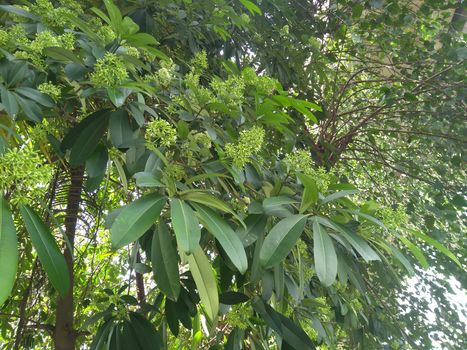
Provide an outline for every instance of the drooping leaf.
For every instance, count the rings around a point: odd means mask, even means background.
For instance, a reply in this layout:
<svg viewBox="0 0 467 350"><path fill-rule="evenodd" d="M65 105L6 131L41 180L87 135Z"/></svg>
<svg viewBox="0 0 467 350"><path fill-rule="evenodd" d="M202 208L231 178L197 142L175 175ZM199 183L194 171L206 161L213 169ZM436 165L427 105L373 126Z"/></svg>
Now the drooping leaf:
<svg viewBox="0 0 467 350"><path fill-rule="evenodd" d="M32 244L36 251L40 261L50 281L56 290L63 296L68 292L70 285L70 280L68 268L65 259L60 250L53 236L47 227L33 209L25 205L20 207L20 211L26 228L31 238Z"/></svg>
<svg viewBox="0 0 467 350"><path fill-rule="evenodd" d="M318 219L314 218L313 221L314 256L316 273L321 282L326 286L330 286L335 280L337 272L337 258L333 242L325 230L320 224Z"/></svg>
<svg viewBox="0 0 467 350"><path fill-rule="evenodd" d="M377 253L369 245L364 239L351 231L344 226L338 223L322 217L315 217L321 224L326 226L340 233L350 244L362 257L366 261L381 260Z"/></svg>
<svg viewBox="0 0 467 350"><path fill-rule="evenodd" d="M418 238L424 241L430 245L434 247L453 261L460 267L462 267L461 263L460 262L456 256L446 247L442 244L433 238L417 230L412 229L408 229L408 231Z"/></svg>
<svg viewBox="0 0 467 350"><path fill-rule="evenodd" d="M178 263L178 254L171 238L167 225L161 221L154 232L152 240L151 257L154 278L158 286L167 297L173 300L177 300L180 293L180 285Z"/></svg>
<svg viewBox="0 0 467 350"><path fill-rule="evenodd" d="M240 227L236 230L236 234L238 235L242 242L245 247L247 247L254 243L259 237L263 233L264 233L267 222L267 217L263 215L258 215L252 214L247 217L244 221L247 228Z"/></svg>
<svg viewBox="0 0 467 350"><path fill-rule="evenodd" d="M193 253L199 245L199 241L201 236L201 232L198 220L194 211L190 206L180 199L175 198L170 200L171 214L172 225L177 238L178 245L183 252L189 254Z"/></svg>
<svg viewBox="0 0 467 350"><path fill-rule="evenodd" d="M268 326L279 334L285 342L287 342L293 349L298 350L310 349L309 350L315 349L315 346L303 329L302 329L290 319L275 310L269 305L259 298L256 298L252 304L254 310L258 313Z"/></svg>
<svg viewBox="0 0 467 350"><path fill-rule="evenodd" d="M242 274L245 273L248 267L248 263L245 251L241 241L232 229L229 224L222 219L219 215L212 210L199 204L193 204L197 214L203 224L217 239L234 265Z"/></svg>
<svg viewBox="0 0 467 350"><path fill-rule="evenodd" d="M323 204L330 203L344 197L358 193L358 190L350 189L348 190L344 190L336 192L324 198L321 202Z"/></svg>
<svg viewBox="0 0 467 350"><path fill-rule="evenodd" d="M233 291L229 291L222 293L219 297L220 302L227 305L233 305L241 303L243 303L249 300L248 296L242 293Z"/></svg>
<svg viewBox="0 0 467 350"><path fill-rule="evenodd" d="M47 95L37 90L27 87L19 87L15 89L15 92L46 107L53 107L55 104L53 100Z"/></svg>
<svg viewBox="0 0 467 350"><path fill-rule="evenodd" d="M127 148L131 145L133 140L135 139L133 130L130 123L128 115L126 111L122 109L118 109L110 114L109 125L109 129L111 141L114 146L118 148Z"/></svg>
<svg viewBox="0 0 467 350"><path fill-rule="evenodd" d="M11 212L7 202L0 193L0 308L12 291L16 277L16 273L18 265L18 252L16 232Z"/></svg>
<svg viewBox="0 0 467 350"><path fill-rule="evenodd" d="M185 192L181 197L182 199L201 204L205 205L212 208L217 209L225 213L229 213L233 215L239 222L244 223L240 218L230 206L226 204L226 202L219 199L214 196L209 194L205 192L195 191Z"/></svg>
<svg viewBox="0 0 467 350"><path fill-rule="evenodd" d="M306 223L307 216L298 214L290 216L282 220L274 226L264 240L260 253L260 260L262 267L267 268L273 267L285 259L290 252L302 233Z"/></svg>
<svg viewBox="0 0 467 350"><path fill-rule="evenodd" d="M217 318L219 307L219 299L216 280L214 272L208 259L199 245L194 251L194 252L186 257L189 264L191 273L196 284L201 301L208 317L213 321Z"/></svg>
<svg viewBox="0 0 467 350"><path fill-rule="evenodd" d="M111 242L114 249L120 248L136 240L140 237L155 223L161 212L166 202L166 197L156 193L152 193L138 199L126 206L123 209L116 218L111 227Z"/></svg>
<svg viewBox="0 0 467 350"><path fill-rule="evenodd" d="M17 99L16 98L16 94L12 92L7 90L6 88L1 85L0 86L0 95L1 101L8 115L13 118L17 115L19 110L18 105Z"/></svg>
<svg viewBox="0 0 467 350"><path fill-rule="evenodd" d="M72 62L78 64L82 64L81 60L70 50L66 49L62 47L45 47L42 52L46 55L58 61L65 62Z"/></svg>
<svg viewBox="0 0 467 350"><path fill-rule="evenodd" d="M304 174L297 174L304 187L304 189L300 206L300 213L302 213L308 209L311 205L315 204L318 200L318 188L315 180L311 176Z"/></svg>
<svg viewBox="0 0 467 350"><path fill-rule="evenodd" d="M280 196L274 197L267 198L263 201L263 205L264 213L271 216L275 216L283 218L288 216L292 214L290 205L296 203L297 201L289 197L285 196Z"/></svg>
<svg viewBox="0 0 467 350"><path fill-rule="evenodd" d="M404 236L398 236L399 240L407 247L418 261L422 267L426 269L429 265L421 249L418 247Z"/></svg>
<svg viewBox="0 0 467 350"><path fill-rule="evenodd" d="M76 166L86 161L90 157L97 147L108 126L108 114L103 114L100 118L96 118L91 121L80 131L73 144L70 154L70 163L72 166Z"/></svg>

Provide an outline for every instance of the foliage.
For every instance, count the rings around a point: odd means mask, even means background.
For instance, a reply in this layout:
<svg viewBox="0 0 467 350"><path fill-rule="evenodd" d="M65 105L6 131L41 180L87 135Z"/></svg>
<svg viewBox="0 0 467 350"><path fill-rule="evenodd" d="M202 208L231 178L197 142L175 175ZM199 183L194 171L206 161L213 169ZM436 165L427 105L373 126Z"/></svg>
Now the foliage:
<svg viewBox="0 0 467 350"><path fill-rule="evenodd" d="M2 192L0 220L0 338L1 348L182 349L431 349L436 342L447 348L462 348L466 341L462 332L444 339L460 322L447 299L447 276L454 276L465 286L464 270L465 190L464 154L465 114L464 88L465 46L459 27L459 2L349 1L159 1L87 2L38 0L34 2L19 1L0 6L0 188ZM428 329L424 316L430 308L407 287L408 278L415 275L429 285L439 307L450 308Z"/></svg>

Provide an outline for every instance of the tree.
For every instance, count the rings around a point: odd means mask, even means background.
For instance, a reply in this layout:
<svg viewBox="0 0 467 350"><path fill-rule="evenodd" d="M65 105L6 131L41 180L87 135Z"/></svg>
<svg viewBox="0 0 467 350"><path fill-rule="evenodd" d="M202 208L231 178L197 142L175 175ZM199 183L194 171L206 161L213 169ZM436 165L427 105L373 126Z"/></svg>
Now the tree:
<svg viewBox="0 0 467 350"><path fill-rule="evenodd" d="M422 316L430 306L413 304L407 313L400 304L415 299L403 282L415 274L432 286L434 299L448 309L445 276L452 275L463 283L465 208L464 139L464 86L465 49L461 31L462 6L457 3L378 1L163 1L87 2L38 0L1 5L0 54L0 187L2 191L0 220L0 340L5 348L108 349L315 349L353 348L432 349L432 332L443 334L460 322L455 313L439 314L439 322L428 331ZM462 348L464 334L456 333L443 345ZM438 274L422 270L431 265Z"/></svg>

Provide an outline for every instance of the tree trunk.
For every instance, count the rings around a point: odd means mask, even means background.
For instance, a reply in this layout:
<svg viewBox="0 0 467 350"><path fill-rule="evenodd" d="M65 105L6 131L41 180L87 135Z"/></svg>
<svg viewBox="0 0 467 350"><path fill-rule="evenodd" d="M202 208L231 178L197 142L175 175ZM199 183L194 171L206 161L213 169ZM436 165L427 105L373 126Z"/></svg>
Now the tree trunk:
<svg viewBox="0 0 467 350"><path fill-rule="evenodd" d="M74 280L74 271L73 251L77 220L81 198L81 194L83 185L84 169L83 167L71 169L71 182L68 191L65 224L65 233L71 246L65 245L64 251L64 255L69 272L70 280L70 288L67 294L62 297L58 296L56 311L56 320L54 338L55 350L74 350L76 341L77 333L73 326L74 318L73 288Z"/></svg>

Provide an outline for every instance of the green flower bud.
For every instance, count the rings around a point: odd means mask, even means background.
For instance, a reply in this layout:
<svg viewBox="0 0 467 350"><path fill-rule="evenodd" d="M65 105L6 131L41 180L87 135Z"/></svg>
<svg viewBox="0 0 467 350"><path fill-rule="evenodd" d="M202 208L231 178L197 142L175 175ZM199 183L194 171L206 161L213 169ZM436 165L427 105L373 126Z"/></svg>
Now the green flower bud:
<svg viewBox="0 0 467 350"><path fill-rule="evenodd" d="M43 198L47 189L47 187L52 177L52 166L48 164L44 164L43 160L37 152L29 146L20 149L16 148L9 149L0 156L0 191L5 191L10 192L11 196L10 201L14 204L27 204L36 199Z"/></svg>
<svg viewBox="0 0 467 350"><path fill-rule="evenodd" d="M145 137L146 142L145 144L148 149L153 149L162 146L169 147L175 144L177 139L177 132L175 128L168 122L162 119L156 119L147 124L146 130Z"/></svg>
<svg viewBox="0 0 467 350"><path fill-rule="evenodd" d="M124 80L128 77L128 73L125 64L121 58L115 54L107 52L102 58L98 59L94 67L94 71L91 75L91 81L96 87L105 88L114 88L122 84Z"/></svg>
<svg viewBox="0 0 467 350"><path fill-rule="evenodd" d="M39 91L50 96L54 101L58 101L60 98L61 94L61 90L59 86L57 86L50 82L40 84L37 88Z"/></svg>
<svg viewBox="0 0 467 350"><path fill-rule="evenodd" d="M238 168L242 168L245 164L249 162L251 157L256 154L260 151L263 145L265 133L264 129L256 126L250 129L242 131L239 138L238 142L235 144L229 143L225 145L225 152L228 157L232 158L234 166Z"/></svg>

